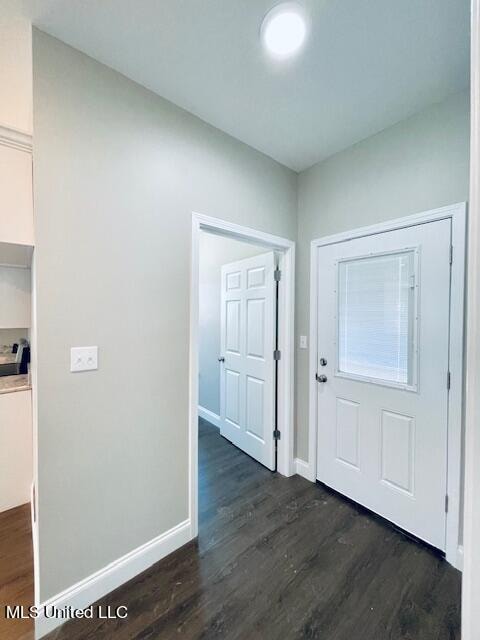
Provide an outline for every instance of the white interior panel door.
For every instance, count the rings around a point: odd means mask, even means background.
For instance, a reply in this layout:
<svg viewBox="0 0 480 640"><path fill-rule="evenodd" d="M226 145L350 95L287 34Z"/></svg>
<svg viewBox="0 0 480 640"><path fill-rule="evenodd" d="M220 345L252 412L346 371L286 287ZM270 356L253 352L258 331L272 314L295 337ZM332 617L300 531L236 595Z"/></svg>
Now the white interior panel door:
<svg viewBox="0 0 480 640"><path fill-rule="evenodd" d="M220 404L221 408L221 434L237 446L271 470L275 468L274 418L275 396L274 373L276 294L274 275L275 267L275 255L270 252L223 266L221 276L221 349L222 363Z"/></svg>
<svg viewBox="0 0 480 640"><path fill-rule="evenodd" d="M318 329L317 380L318 431L317 478L324 483L440 549L445 549L445 505L447 473L447 451L448 367L451 227L449 220L442 220L318 248Z"/></svg>

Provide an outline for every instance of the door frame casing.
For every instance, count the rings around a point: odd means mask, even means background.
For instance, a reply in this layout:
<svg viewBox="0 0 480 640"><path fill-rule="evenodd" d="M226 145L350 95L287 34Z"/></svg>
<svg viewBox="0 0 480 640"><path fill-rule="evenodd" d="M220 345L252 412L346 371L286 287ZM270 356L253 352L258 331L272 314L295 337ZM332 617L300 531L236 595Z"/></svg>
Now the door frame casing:
<svg viewBox="0 0 480 640"><path fill-rule="evenodd" d="M308 471L305 475L314 483L317 477L317 383L315 377L317 370L318 341L317 332L318 284L318 251L320 247L445 219L451 219L452 231L453 261L451 271L450 304L449 367L451 377L448 403L447 478L448 510L446 514L446 542L445 551L448 562L457 568L462 570L463 550L459 543L462 466L464 371L465 265L466 249L466 203L458 203L452 205L369 226L363 227L313 240L311 244L310 269L310 337L309 360L309 408Z"/></svg>
<svg viewBox="0 0 480 640"><path fill-rule="evenodd" d="M478 463L480 456L480 0L471 0L471 71L470 108L470 178L468 250L467 334L465 432L465 490L464 523L464 563L465 567L462 583L462 640L478 640L478 630L480 626L480 611L478 604L480 597L480 573L478 569L480 565L480 467Z"/></svg>
<svg viewBox="0 0 480 640"><path fill-rule="evenodd" d="M270 234L248 227L192 211L190 306L189 382L189 515L193 538L198 535L198 384L199 365L198 358L199 334L198 330L199 318L199 248L200 232L204 231L265 247L279 252L279 267L282 273L278 297L279 313L278 338L281 355L278 370L278 428L282 434L278 442L277 469L280 474L291 477L294 473L294 459L293 455L294 437L294 346L295 342L294 327L295 301L295 242L288 239Z"/></svg>

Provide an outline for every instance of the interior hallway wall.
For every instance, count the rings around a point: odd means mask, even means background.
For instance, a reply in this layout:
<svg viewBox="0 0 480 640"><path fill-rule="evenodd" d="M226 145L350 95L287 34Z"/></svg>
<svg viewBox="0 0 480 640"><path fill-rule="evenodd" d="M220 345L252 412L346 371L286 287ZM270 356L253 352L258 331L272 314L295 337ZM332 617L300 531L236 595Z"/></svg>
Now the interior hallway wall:
<svg viewBox="0 0 480 640"><path fill-rule="evenodd" d="M201 231L200 235L199 258L199 405L219 416L220 412L220 366L218 360L220 353L221 267L228 263L265 253L265 247L260 247L233 239Z"/></svg>
<svg viewBox="0 0 480 640"><path fill-rule="evenodd" d="M297 345L299 335L309 335L309 318L310 242L316 238L468 200L469 184L469 96L467 92L452 96L446 101L413 116L325 160L300 174L298 189L298 234L296 283L296 323ZM307 461L316 452L308 452L308 350L296 350L296 456Z"/></svg>
<svg viewBox="0 0 480 640"><path fill-rule="evenodd" d="M193 210L293 239L296 235L296 174L79 52L34 29L34 96L38 375L40 597L43 601L188 518L188 401L191 214ZM99 345L99 371L72 374L68 371L71 346Z"/></svg>

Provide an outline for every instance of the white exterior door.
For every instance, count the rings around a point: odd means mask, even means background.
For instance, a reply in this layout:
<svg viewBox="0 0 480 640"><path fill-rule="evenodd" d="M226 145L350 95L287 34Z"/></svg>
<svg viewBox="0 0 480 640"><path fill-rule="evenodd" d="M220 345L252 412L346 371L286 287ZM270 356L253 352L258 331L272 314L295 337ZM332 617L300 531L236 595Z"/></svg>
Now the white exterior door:
<svg viewBox="0 0 480 640"><path fill-rule="evenodd" d="M221 434L248 454L270 469L275 470L275 443L273 438L275 409L275 376L274 355L276 334L276 286L274 278L275 264L274 252L270 252L223 266L221 276L221 351L222 361L220 402L221 416Z"/></svg>
<svg viewBox="0 0 480 640"><path fill-rule="evenodd" d="M445 506L447 474L447 439L449 316L451 220L442 220L321 247L318 251L318 325L317 384L318 430L317 479L440 549L445 550Z"/></svg>

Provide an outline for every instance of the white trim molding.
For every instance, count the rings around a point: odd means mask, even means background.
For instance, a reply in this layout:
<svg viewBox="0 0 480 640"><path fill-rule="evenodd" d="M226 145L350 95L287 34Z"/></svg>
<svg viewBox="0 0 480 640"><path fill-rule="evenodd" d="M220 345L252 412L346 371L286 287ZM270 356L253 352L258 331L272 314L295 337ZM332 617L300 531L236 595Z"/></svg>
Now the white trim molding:
<svg viewBox="0 0 480 640"><path fill-rule="evenodd" d="M309 463L299 458L294 458L295 473L301 476L310 481L314 481L314 477L312 480L312 472Z"/></svg>
<svg viewBox="0 0 480 640"><path fill-rule="evenodd" d="M458 551L460 527L462 440L463 421L462 417L463 405L464 373L463 369L465 300L464 296L465 280L466 226L466 202L452 205L402 218L317 239L311 242L310 275L310 339L309 362L309 437L308 441L310 480L315 481L317 477L317 384L315 380L318 353L317 336L318 247L329 245L445 219L451 219L452 230L453 260L451 274L449 365L451 376L448 413L448 464L447 487L449 509L446 518L446 540L445 551L448 562L461 570Z"/></svg>
<svg viewBox="0 0 480 640"><path fill-rule="evenodd" d="M471 29L471 97L470 178L468 276L467 321L465 439L465 485L464 518L464 568L462 586L462 640L478 640L480 625L480 496L480 307L480 0L472 0Z"/></svg>
<svg viewBox="0 0 480 640"><path fill-rule="evenodd" d="M198 415L205 420L216 427L220 429L220 417L219 415L200 405L198 405Z"/></svg>
<svg viewBox="0 0 480 640"><path fill-rule="evenodd" d="M140 546L69 588L44 602L38 606L38 616L35 621L35 638L41 638L65 622L65 618L45 617L45 608L63 609L65 607L71 607L75 609L83 609L94 603L121 585L130 580L191 540L192 536L190 521L186 520L148 542Z"/></svg>
<svg viewBox="0 0 480 640"><path fill-rule="evenodd" d="M459 571L463 572L464 560L464 550L463 545L459 545L457 549L457 558L456 567Z"/></svg>
<svg viewBox="0 0 480 640"><path fill-rule="evenodd" d="M291 240L192 211L190 306L189 393L189 514L194 537L198 532L198 377L199 366L198 362L199 286L199 243L200 231L206 231L218 235L225 236L278 251L279 255L279 267L282 273L279 290L279 348L282 354L279 362L278 379L278 428L281 433L281 438L278 442L277 471L286 477L294 474L294 359L295 271L295 243Z"/></svg>
<svg viewBox="0 0 480 640"><path fill-rule="evenodd" d="M12 128L0 125L0 145L9 147L21 151L31 153L32 151L33 144L31 135L25 132Z"/></svg>
<svg viewBox="0 0 480 640"><path fill-rule="evenodd" d="M39 546L39 503L38 488L39 484L38 453L38 397L37 374L37 277L36 254L35 249L33 249L31 268L32 285L30 342L31 348L31 361L30 365L32 388L32 429L33 451L32 515L33 519L32 528L34 571L34 600L36 606L40 603L40 569Z"/></svg>

